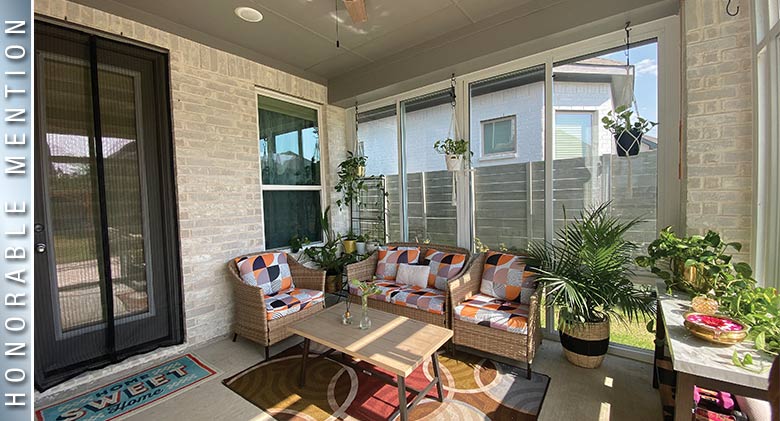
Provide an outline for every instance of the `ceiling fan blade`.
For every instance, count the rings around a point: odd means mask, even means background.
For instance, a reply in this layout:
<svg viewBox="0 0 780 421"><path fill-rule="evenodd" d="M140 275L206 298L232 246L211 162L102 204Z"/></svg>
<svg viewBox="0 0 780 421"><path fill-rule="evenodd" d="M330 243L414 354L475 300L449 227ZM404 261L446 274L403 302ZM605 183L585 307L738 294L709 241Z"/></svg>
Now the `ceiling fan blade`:
<svg viewBox="0 0 780 421"><path fill-rule="evenodd" d="M367 16L365 4L365 0L342 0L354 24L355 23L362 23L367 21Z"/></svg>

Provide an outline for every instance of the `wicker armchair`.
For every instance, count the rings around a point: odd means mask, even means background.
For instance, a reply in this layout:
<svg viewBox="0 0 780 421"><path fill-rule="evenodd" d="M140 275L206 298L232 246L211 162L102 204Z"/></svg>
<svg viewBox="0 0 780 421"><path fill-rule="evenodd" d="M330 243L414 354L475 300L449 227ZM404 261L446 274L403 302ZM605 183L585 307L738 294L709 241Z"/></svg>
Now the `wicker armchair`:
<svg viewBox="0 0 780 421"><path fill-rule="evenodd" d="M263 345L265 349L265 358L269 359L269 347L291 336L287 329L288 325L323 310L325 306L324 302L308 307L300 311L272 320L267 320L266 311L265 297L261 288L246 284L241 278L235 261L231 259L228 263L228 267L231 274L230 278L234 288L234 308L235 314L233 342L235 342L238 335ZM318 291L324 291L325 281L325 271L307 268L288 255L287 260L295 287Z"/></svg>
<svg viewBox="0 0 780 421"><path fill-rule="evenodd" d="M440 326L450 327L450 312L448 308L450 302L448 290L444 290L445 299L444 304L444 313L440 315L423 310L373 299L369 299L369 307L385 312L402 316ZM467 271L471 253L467 249L458 247L434 244L425 244L406 242L387 243L387 247L417 247L421 249L421 262L428 250L433 249L444 252L464 254L467 258L463 268L450 282L454 282ZM374 252L367 259L346 266L345 273L349 281L356 279L360 281L373 280L378 262L378 252ZM360 303L360 297L351 293L350 300L355 303Z"/></svg>
<svg viewBox="0 0 780 421"><path fill-rule="evenodd" d="M542 341L540 314L541 287L530 298L527 326L527 334L520 334L460 320L452 314L453 343L511 359L526 362L527 375L530 380L532 362L536 352ZM483 270L486 257L486 253L480 253L474 257L470 263L467 273L449 284L451 304L450 309L454 312L455 307L480 292Z"/></svg>

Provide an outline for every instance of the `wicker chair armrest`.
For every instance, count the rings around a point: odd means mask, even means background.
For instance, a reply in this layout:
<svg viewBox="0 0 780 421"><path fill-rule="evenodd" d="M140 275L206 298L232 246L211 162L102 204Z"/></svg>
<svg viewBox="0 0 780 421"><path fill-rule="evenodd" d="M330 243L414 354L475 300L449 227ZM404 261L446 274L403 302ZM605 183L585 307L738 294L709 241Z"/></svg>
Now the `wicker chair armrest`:
<svg viewBox="0 0 780 421"><path fill-rule="evenodd" d="M263 328L266 329L267 321L265 316L266 312L266 307L264 301L264 294L261 288L247 284L241 279L235 263L231 260L228 264L231 282L233 285L234 305L237 319L252 320L262 324Z"/></svg>
<svg viewBox="0 0 780 421"><path fill-rule="evenodd" d="M325 287L326 271L307 267L297 261L288 255L288 263L293 280L294 285L298 288L320 291L324 291Z"/></svg>
<svg viewBox="0 0 780 421"><path fill-rule="evenodd" d="M372 280L376 271L376 267L378 262L378 252L374 252L367 258L359 262L346 265L345 272L347 277L347 281L349 282L354 279L362 281Z"/></svg>
<svg viewBox="0 0 780 421"><path fill-rule="evenodd" d="M472 258L468 265L468 269L459 276L449 282L448 284L450 299L453 308L480 291L481 277L484 265L484 254L480 253Z"/></svg>
<svg viewBox="0 0 780 421"><path fill-rule="evenodd" d="M528 332L527 347L528 345L527 353L529 360L533 359L538 343L541 338L541 315L542 307L541 303L543 288L538 287L535 292L531 295L529 305L529 314L527 326Z"/></svg>

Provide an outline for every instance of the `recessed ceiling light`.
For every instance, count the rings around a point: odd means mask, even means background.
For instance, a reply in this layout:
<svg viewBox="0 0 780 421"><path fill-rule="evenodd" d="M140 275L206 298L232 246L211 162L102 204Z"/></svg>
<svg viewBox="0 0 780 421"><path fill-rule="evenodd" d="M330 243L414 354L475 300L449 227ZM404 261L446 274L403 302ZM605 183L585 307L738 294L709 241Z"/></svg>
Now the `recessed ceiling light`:
<svg viewBox="0 0 780 421"><path fill-rule="evenodd" d="M263 18L263 14L257 10L249 7L237 7L234 11L237 16L242 19L248 22L260 22Z"/></svg>

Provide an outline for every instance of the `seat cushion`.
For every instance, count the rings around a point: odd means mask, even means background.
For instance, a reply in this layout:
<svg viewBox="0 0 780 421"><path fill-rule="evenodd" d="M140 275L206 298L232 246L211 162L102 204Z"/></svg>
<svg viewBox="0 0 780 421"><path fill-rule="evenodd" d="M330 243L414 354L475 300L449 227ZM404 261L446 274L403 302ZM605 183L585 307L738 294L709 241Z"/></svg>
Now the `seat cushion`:
<svg viewBox="0 0 780 421"><path fill-rule="evenodd" d="M460 320L484 326L520 334L527 334L527 322L529 307L526 305L511 301L504 300L481 294L477 294L455 307L453 313L454 317Z"/></svg>
<svg viewBox="0 0 780 421"><path fill-rule="evenodd" d="M444 291L433 288L425 288L417 286L404 285L398 290L390 293L390 299L392 303L403 306L423 310L435 314L444 314L444 304L446 299Z"/></svg>
<svg viewBox="0 0 780 421"><path fill-rule="evenodd" d="M460 273L466 261L466 254L441 252L434 249L429 249L426 253L426 259L430 268L430 273L428 277L428 287L443 290L447 289L447 283Z"/></svg>
<svg viewBox="0 0 780 421"><path fill-rule="evenodd" d="M510 301L518 301L524 304L528 304L531 296L530 292L535 288L536 273L526 269L525 261L522 257L504 253L489 251L486 254L480 290L481 293L488 296ZM521 290L526 289L525 294Z"/></svg>
<svg viewBox="0 0 780 421"><path fill-rule="evenodd" d="M294 288L264 296L267 320L277 319L297 312L323 302L324 300L324 291Z"/></svg>
<svg viewBox="0 0 780 421"><path fill-rule="evenodd" d="M238 270L242 280L249 285L260 287L266 295L294 288L292 277L289 266L287 262L287 254L283 252L269 252L256 255L239 257L235 259Z"/></svg>
<svg viewBox="0 0 780 421"><path fill-rule="evenodd" d="M420 255L420 248L414 248L412 249L402 249L396 250L380 249L378 253L378 261L375 272L375 276L379 279L386 281L394 281L397 275L398 265L403 263L410 264L415 264L419 261Z"/></svg>
<svg viewBox="0 0 780 421"><path fill-rule="evenodd" d="M374 284L380 289L380 293L375 295L369 296L370 299L374 299L386 302L390 302L390 294L400 289L401 289L402 285L398 285L391 281L374 281ZM360 290L354 286L350 284L349 287L350 294L358 296L362 295Z"/></svg>

